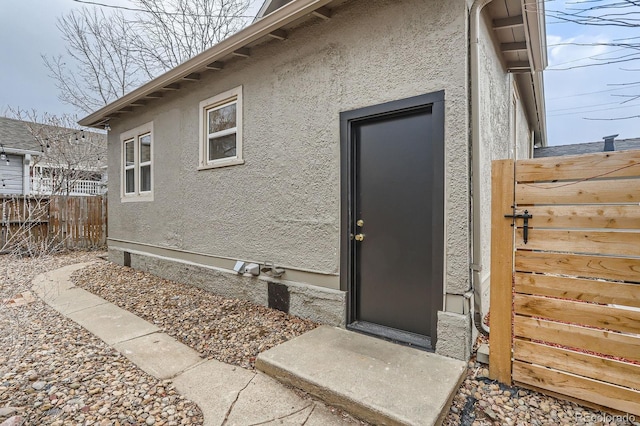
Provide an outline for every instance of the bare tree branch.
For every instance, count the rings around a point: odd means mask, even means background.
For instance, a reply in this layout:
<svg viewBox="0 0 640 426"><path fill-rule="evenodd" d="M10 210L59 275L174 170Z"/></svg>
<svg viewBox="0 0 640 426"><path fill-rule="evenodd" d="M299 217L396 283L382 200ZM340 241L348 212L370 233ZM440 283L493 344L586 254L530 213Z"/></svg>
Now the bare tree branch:
<svg viewBox="0 0 640 426"><path fill-rule="evenodd" d="M59 98L62 102L73 106L83 113L89 113L113 101L163 72L173 68L243 28L248 22L246 12L251 0L131 0L135 7L117 7L105 14L103 9L83 7L59 18L57 25L67 45L65 55L54 57L43 55L43 60L59 91ZM98 6L110 7L109 5L88 1L78 1ZM127 16L121 10L127 10Z"/></svg>
<svg viewBox="0 0 640 426"><path fill-rule="evenodd" d="M570 23L587 26L640 29L640 0L582 0L569 3L570 7L565 10L546 10L547 17L554 18L561 22ZM640 36L635 36L615 39L610 41L589 43L566 42L549 45L549 47L572 45L570 46L604 47L615 48L614 50L567 62L549 68L548 71L561 71L640 61ZM633 115L619 118L596 118L582 117L587 120L608 121L633 119L640 118L640 116ZM620 106L640 99L640 95L631 94L615 95L614 96L628 98L620 102ZM620 88L634 87L639 82L611 84ZM590 62L560 68L557 66L587 60ZM635 106L625 105L614 109L621 109ZM639 69L620 69L631 71L639 71Z"/></svg>

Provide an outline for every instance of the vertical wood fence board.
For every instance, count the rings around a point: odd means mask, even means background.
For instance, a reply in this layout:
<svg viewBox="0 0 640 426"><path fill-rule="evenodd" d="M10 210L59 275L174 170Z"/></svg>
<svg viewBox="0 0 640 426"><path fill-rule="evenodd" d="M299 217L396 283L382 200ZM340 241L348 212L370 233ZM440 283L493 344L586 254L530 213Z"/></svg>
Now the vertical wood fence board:
<svg viewBox="0 0 640 426"><path fill-rule="evenodd" d="M63 245L68 248L91 248L104 246L106 242L106 223L102 222L106 219L106 202L102 196L72 197L56 196L39 198L19 197L5 197L0 199L0 247L8 251L7 247L26 239L32 244L46 244L46 241Z"/></svg>
<svg viewBox="0 0 640 426"><path fill-rule="evenodd" d="M490 335L490 377L504 383L511 384L511 366L512 332L510 324L512 323L512 307L513 230L509 225L510 221L503 216L512 212L514 175L514 160L502 160L492 162L492 211L491 222L493 231L491 238L491 269L492 273L491 282L491 324L506 324L502 327L492 327Z"/></svg>

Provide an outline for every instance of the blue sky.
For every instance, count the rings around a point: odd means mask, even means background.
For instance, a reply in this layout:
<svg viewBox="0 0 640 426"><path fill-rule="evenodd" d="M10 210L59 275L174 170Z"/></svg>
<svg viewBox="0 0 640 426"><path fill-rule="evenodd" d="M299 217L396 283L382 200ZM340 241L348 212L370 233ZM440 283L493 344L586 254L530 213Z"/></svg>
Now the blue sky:
<svg viewBox="0 0 640 426"><path fill-rule="evenodd" d="M544 73L548 140L550 145L557 145L600 140L603 136L618 134L620 138L640 137L640 118L622 120L602 121L591 120L595 118L606 119L640 115L640 99L623 104L627 95L640 94L640 61L583 67L590 64L605 63L612 58L631 53L620 48L589 45L595 43L605 43L620 39L640 36L639 28L622 28L587 26L567 23L557 23L556 19L547 17L547 31L549 66ZM582 6L575 1L552 0L544 3L549 15L554 10L570 10ZM635 86L619 86L620 83L638 82ZM564 45L563 43L587 44L587 46ZM638 71L625 71L625 69L635 69ZM635 11L640 12L640 7ZM574 67L578 68L561 70Z"/></svg>
<svg viewBox="0 0 640 426"><path fill-rule="evenodd" d="M545 82L548 140L550 145L556 145L601 140L602 136L619 133L621 138L640 137L640 119L609 121L593 121L586 118L611 118L640 115L640 99L621 105L625 98L616 95L640 94L640 71L623 71L628 68L640 69L640 62L587 67L561 71L559 69L606 61L606 59L624 52L600 46L582 46L562 45L562 43L599 43L639 35L639 30L604 27L590 27L573 24L554 23L555 19L547 18L547 30L549 50L549 66L544 76ZM71 0L1 0L2 6L0 13L0 73L0 115L4 115L7 106L57 114L74 112L72 108L59 102L54 81L48 77L40 55L44 53L52 56L64 52L64 46L56 26L56 17L80 5ZM566 10L575 6L576 1L551 0L545 2L547 10ZM126 5L129 0L103 0L104 3ZM635 87L612 86L626 82L639 82ZM257 9L262 0L254 0L253 10Z"/></svg>

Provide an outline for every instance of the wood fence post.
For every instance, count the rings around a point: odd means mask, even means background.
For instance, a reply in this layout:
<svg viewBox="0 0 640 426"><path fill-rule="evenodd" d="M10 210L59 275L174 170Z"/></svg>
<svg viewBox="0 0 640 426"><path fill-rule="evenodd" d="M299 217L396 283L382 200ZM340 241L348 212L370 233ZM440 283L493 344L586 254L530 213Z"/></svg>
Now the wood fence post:
<svg viewBox="0 0 640 426"><path fill-rule="evenodd" d="M511 385L512 357L512 312L513 296L512 292L513 268L513 235L514 230L511 226L512 220L504 217L505 214L513 214L514 196L514 160L497 160L492 162L491 244L490 325L490 378Z"/></svg>

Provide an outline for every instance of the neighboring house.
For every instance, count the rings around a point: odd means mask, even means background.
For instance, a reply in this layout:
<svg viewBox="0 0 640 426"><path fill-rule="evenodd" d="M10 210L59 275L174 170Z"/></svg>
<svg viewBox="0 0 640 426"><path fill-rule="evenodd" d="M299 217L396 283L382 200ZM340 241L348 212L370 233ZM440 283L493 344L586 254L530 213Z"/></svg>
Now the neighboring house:
<svg viewBox="0 0 640 426"><path fill-rule="evenodd" d="M498 158L531 158L534 144L545 145L544 102L541 70L547 65L543 1L387 0L297 0L265 3L262 15L249 27L81 120L81 126L108 127L109 167L114 177L109 182L109 252L110 260L227 295L274 306L294 314L431 349L441 354L463 359L470 356L473 329L472 312L489 282L491 161ZM263 273L257 278L242 273L243 261L263 264ZM476 306L477 318L488 308Z"/></svg>
<svg viewBox="0 0 640 426"><path fill-rule="evenodd" d="M106 135L100 133L84 131L0 117L0 195L50 195L55 192L74 196L103 194L106 189ZM7 161L1 159L2 152L6 153Z"/></svg>
<svg viewBox="0 0 640 426"><path fill-rule="evenodd" d="M16 120L0 117L0 195L26 195L30 193L31 183L30 172L35 160L41 153L40 146L28 130L23 122Z"/></svg>
<svg viewBox="0 0 640 426"><path fill-rule="evenodd" d="M614 139L617 135L605 138L605 141L594 142L565 145L551 146L542 147L534 149L534 157L536 158L587 154L610 151L640 150L640 138L635 138L616 140Z"/></svg>

